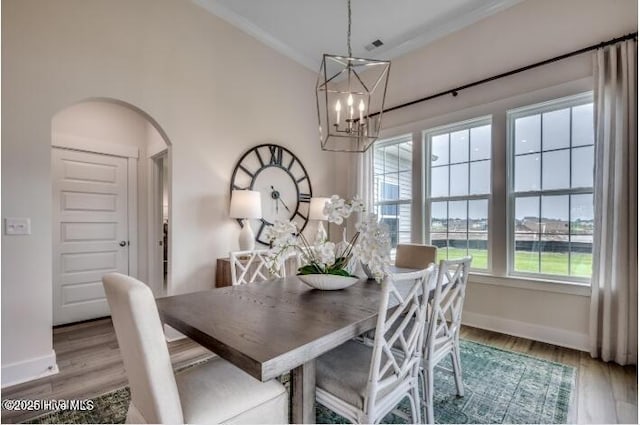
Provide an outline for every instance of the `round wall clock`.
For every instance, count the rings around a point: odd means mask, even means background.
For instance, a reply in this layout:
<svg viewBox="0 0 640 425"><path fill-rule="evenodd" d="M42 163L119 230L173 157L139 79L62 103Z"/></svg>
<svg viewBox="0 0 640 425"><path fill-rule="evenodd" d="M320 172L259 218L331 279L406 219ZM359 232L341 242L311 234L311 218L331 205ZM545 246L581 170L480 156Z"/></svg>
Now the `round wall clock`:
<svg viewBox="0 0 640 425"><path fill-rule="evenodd" d="M257 242L269 246L265 233L265 228L274 224L277 219L284 221L290 220L295 222L299 231L303 230L308 222L309 212L309 205L312 194L311 182L305 168L299 159L289 150L281 146L273 144L263 144L254 147L243 155L234 168L231 180L231 190L238 190L247 189L261 192L262 210L263 218L252 225Z"/></svg>

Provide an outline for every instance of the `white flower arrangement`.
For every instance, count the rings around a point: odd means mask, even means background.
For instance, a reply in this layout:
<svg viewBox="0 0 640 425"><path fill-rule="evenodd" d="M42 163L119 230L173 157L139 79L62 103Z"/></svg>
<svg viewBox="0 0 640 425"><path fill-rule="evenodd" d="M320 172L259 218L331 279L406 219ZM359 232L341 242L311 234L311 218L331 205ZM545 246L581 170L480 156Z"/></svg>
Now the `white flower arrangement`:
<svg viewBox="0 0 640 425"><path fill-rule="evenodd" d="M298 275L315 274L329 274L341 276L352 276L354 261L358 261L367 267L375 279L380 282L388 272L391 262L390 258L391 244L388 227L379 221L377 215L365 212L362 200L356 196L350 202L334 194L326 204L323 211L331 224L342 225L354 213L361 213L361 221L356 224L356 232L349 242L344 241L336 244L325 239L316 240L312 245L297 228L294 222L277 222L267 230L267 237L271 243L271 247L269 251L269 266L274 272L284 260L295 253L302 259L302 265L298 270Z"/></svg>

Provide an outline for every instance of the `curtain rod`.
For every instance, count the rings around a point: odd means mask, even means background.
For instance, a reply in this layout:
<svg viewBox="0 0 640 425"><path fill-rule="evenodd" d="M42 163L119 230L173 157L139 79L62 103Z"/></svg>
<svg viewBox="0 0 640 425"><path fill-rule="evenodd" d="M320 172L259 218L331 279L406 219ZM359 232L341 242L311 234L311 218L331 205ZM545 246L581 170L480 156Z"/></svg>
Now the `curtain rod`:
<svg viewBox="0 0 640 425"><path fill-rule="evenodd" d="M538 67L574 56L578 55L626 40L637 38L637 31L608 41L602 42L577 50L535 63L483 79L431 95L388 108L383 109L382 113L387 113L399 109L447 95L457 96L459 91L489 82L509 76ZM369 116L375 116L381 114L377 111Z"/></svg>

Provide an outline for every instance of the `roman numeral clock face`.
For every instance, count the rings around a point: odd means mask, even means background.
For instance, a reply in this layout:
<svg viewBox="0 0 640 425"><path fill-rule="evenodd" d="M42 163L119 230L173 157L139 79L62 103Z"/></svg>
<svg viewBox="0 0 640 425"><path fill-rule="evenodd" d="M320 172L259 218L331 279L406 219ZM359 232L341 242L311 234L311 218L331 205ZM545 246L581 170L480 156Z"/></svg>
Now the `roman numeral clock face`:
<svg viewBox="0 0 640 425"><path fill-rule="evenodd" d="M265 232L266 228L274 224L276 220L287 221L291 220L295 222L299 231L302 231L308 222L310 201L312 194L311 182L305 168L298 158L289 150L278 145L266 144L254 147L242 156L234 169L231 181L231 190L238 190L247 189L261 192L262 220L251 220L252 227L256 236L256 241L264 245L269 245Z"/></svg>

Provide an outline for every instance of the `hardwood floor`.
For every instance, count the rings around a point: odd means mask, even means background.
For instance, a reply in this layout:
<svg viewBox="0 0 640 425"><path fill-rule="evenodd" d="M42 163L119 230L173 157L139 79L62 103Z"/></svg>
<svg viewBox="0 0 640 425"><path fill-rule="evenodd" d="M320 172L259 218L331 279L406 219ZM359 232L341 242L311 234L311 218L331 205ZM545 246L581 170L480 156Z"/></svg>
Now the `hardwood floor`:
<svg viewBox="0 0 640 425"><path fill-rule="evenodd" d="M28 398L33 399L82 399L94 397L126 385L127 381L113 328L109 318L54 329L53 341L60 373L53 376L3 389L2 399ZM586 353L520 338L464 326L461 336L466 339L577 367L577 380L569 413L569 423L637 423L637 371L635 367L624 367L595 360ZM211 357L212 353L189 339L183 339L169 343L169 348L173 365L177 368ZM2 410L1 423L19 423L43 412L10 412Z"/></svg>
<svg viewBox="0 0 640 425"><path fill-rule="evenodd" d="M39 399L84 399L94 397L127 385L127 380L111 319L102 319L56 328L53 332L53 343L60 372L52 376L2 389L2 399L12 399L20 398ZM168 344L174 369L211 357L212 353L189 339L181 339ZM2 409L1 423L17 423L39 415L45 412L9 412Z"/></svg>

